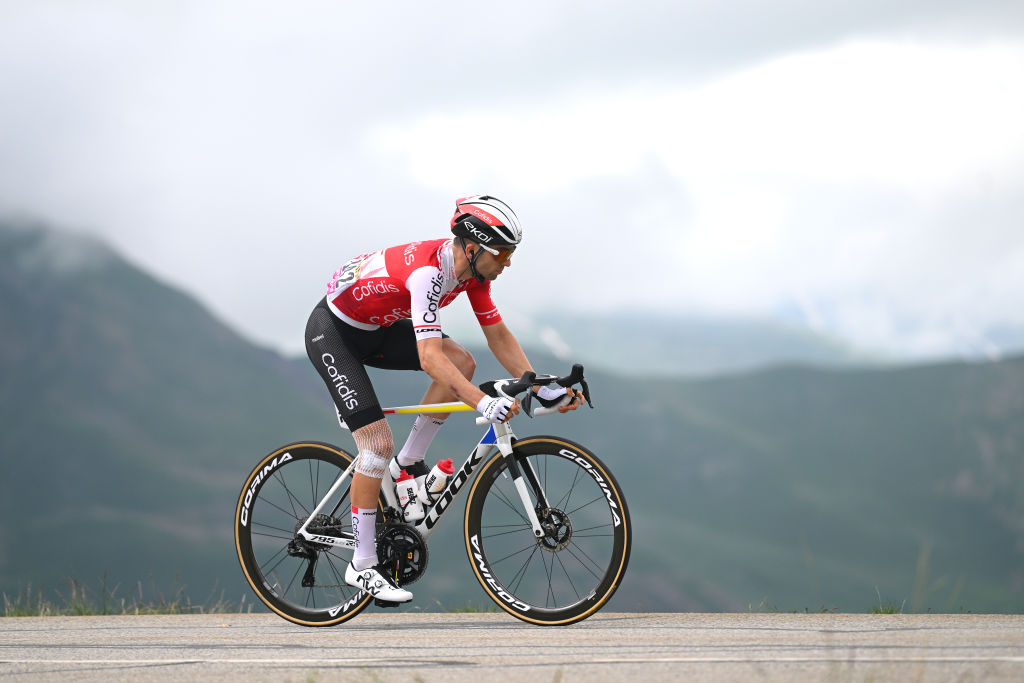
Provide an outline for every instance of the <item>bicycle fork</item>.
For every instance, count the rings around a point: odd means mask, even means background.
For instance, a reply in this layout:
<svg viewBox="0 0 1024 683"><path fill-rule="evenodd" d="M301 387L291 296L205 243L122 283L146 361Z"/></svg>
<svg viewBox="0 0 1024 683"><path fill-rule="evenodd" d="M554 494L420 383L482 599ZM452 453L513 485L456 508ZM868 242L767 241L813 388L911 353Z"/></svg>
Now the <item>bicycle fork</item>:
<svg viewBox="0 0 1024 683"><path fill-rule="evenodd" d="M524 459L522 469L514 456L512 441L515 437L507 423L500 423L492 427L498 449L505 458L516 489L519 494L535 537L539 539L544 537L545 533L537 516L536 510L527 485L527 479L537 495L537 507L544 509L549 507L546 496L530 463Z"/></svg>

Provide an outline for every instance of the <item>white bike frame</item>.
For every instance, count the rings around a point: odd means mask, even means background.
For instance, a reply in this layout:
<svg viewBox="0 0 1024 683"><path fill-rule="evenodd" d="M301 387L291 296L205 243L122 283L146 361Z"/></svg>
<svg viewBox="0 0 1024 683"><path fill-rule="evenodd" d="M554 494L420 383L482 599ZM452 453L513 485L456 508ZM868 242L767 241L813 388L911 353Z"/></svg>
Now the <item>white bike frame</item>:
<svg viewBox="0 0 1024 683"><path fill-rule="evenodd" d="M475 421L480 425L489 424L488 430L469 454L465 462L450 478L445 488L421 520L407 524L416 529L425 541L429 538L461 489L495 446L506 458L511 458L515 436L508 423L490 424L482 416ZM354 549L354 539L310 533L307 528L311 520L322 512L352 474L359 456L340 475L309 516L297 533L307 541L341 548ZM513 464L510 468L515 486L518 492L535 537L540 538L545 535L535 511L535 505L520 469ZM467 412L476 410L472 407L458 401L453 403L425 404L383 409L384 414L411 414ZM394 490L394 482L389 471L387 467L381 482L381 489L389 506L400 511ZM557 408L538 408L532 412L536 416L557 412ZM538 481L531 469L530 476L533 482ZM526 467L531 467L528 462L524 462ZM548 505L545 499L541 504Z"/></svg>

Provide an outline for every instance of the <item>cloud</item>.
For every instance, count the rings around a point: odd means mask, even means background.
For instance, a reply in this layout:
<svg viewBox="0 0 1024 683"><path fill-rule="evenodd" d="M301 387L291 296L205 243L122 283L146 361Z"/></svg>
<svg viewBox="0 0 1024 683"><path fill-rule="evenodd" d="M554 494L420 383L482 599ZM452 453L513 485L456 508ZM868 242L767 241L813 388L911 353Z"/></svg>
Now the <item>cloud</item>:
<svg viewBox="0 0 1024 683"><path fill-rule="evenodd" d="M1022 85L1024 10L1019 2L824 3L792 0L778 3L519 3L487 9L470 2L282 5L278 3L8 3L0 5L0 89L14 94L0 111L0 211L29 213L102 235L144 266L195 293L232 322L259 339L292 347L327 274L352 253L444 232L452 199L465 192L490 191L509 200L525 219L528 242L496 295L506 310L549 302L552 278L577 274L564 303L577 307L649 306L656 310L770 311L798 300L817 322L872 343L907 343L906 319L937 337L1017 320L1021 243L1015 224L1024 169Z"/></svg>
<svg viewBox="0 0 1024 683"><path fill-rule="evenodd" d="M982 200L972 189L987 178L998 180L992 192L1013 195L1021 185L1020 165L1024 157L1024 84L1015 75L1024 72L1024 48L1000 45L961 49L856 41L826 51L787 56L697 88L659 89L644 87L612 93L570 93L558 100L498 111L484 108L379 125L366 138L366 156L388 158L416 184L442 192L449 187L500 187L524 197L564 197L564 210L558 216L561 232L606 226L605 235L626 234L669 249L682 272L682 288L664 287L666 295L677 301L690 286L709 295L705 305L767 304L808 287L855 287L869 270L891 284L900 275L875 266L896 254L901 267L916 273L930 265L912 263L915 240L948 248L980 229L990 234L984 259L952 258L945 263L979 269L1000 250L1024 241L1011 212L988 213L985 227L973 226L959 202ZM610 212L591 187L595 180L629 185L635 194L620 199L629 212ZM658 192L629 181L654 170L662 174ZM596 283L593 288L614 290L617 285Z"/></svg>

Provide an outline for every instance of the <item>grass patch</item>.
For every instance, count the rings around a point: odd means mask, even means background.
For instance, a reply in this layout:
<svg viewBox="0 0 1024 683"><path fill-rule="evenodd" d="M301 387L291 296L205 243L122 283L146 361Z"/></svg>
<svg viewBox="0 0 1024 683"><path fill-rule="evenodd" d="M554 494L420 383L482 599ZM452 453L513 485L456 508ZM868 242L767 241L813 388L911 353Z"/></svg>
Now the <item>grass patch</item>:
<svg viewBox="0 0 1024 683"><path fill-rule="evenodd" d="M876 593L878 597L878 604L872 607L870 613L877 614L903 614L906 602L904 599L897 608L896 601L883 600L876 585Z"/></svg>
<svg viewBox="0 0 1024 683"><path fill-rule="evenodd" d="M215 588L205 602L195 604L185 592L185 586L178 583L169 595L157 589L151 576L149 593L145 589L141 580L128 592L122 593L120 585L110 586L105 574L95 589L74 578L67 579L67 587L63 590L53 590L53 597L47 597L41 588L33 589L31 585L13 597L2 594L3 616L8 617L30 616L80 616L231 613L251 612L253 607L251 601L247 606L245 594L237 603L226 600L222 590L219 596Z"/></svg>

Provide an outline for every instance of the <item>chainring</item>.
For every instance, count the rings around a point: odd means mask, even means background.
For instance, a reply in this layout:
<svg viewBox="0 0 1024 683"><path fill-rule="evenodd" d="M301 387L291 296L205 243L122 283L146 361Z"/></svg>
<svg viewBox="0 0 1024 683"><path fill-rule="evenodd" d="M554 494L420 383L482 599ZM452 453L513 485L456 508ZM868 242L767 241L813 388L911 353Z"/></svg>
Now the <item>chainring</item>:
<svg viewBox="0 0 1024 683"><path fill-rule="evenodd" d="M378 560L388 571L392 580L399 586L413 583L421 577L427 567L428 555L426 544L421 535L414 528L404 524L386 524L376 537Z"/></svg>

